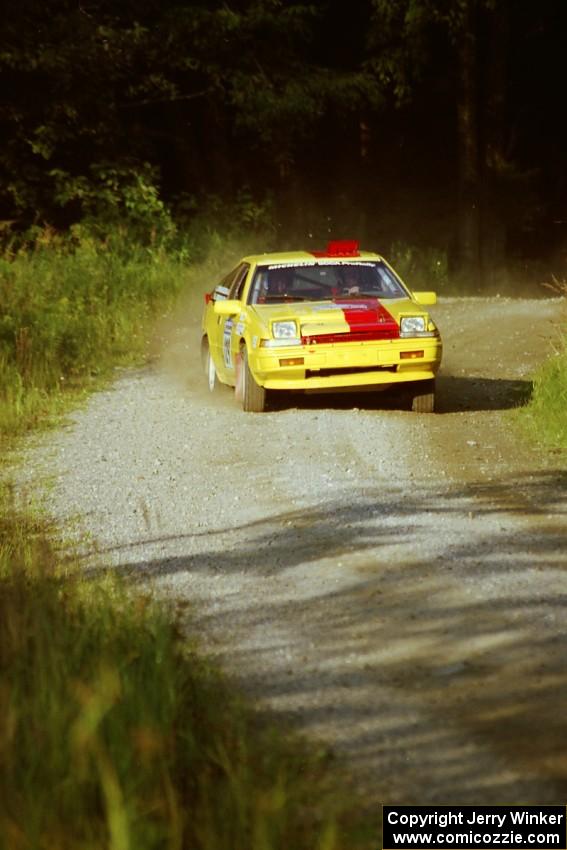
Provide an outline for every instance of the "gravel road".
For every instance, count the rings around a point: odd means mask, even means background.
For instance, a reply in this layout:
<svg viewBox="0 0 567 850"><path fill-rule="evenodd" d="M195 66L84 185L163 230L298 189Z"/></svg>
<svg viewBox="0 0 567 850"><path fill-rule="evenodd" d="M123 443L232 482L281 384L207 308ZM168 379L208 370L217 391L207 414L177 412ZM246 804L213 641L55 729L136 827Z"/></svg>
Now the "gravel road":
<svg viewBox="0 0 567 850"><path fill-rule="evenodd" d="M520 443L510 425L510 410L530 392L529 376L555 338L558 300L446 299L434 311L445 341L445 361L439 384L440 414L426 417L381 407L381 396L291 396L265 415L242 414L228 389L210 397L196 367L198 328L181 326L169 332L161 359L145 369L124 372L111 388L94 396L60 432L43 437L29 450L21 486L30 490L39 476L51 482L47 497L50 512L91 536L83 548L86 567L102 555L130 576L191 605L190 634L196 634L236 681L261 704L332 747L345 762L368 803L564 803L567 791L565 699L567 695L567 471L559 455L536 453Z"/></svg>

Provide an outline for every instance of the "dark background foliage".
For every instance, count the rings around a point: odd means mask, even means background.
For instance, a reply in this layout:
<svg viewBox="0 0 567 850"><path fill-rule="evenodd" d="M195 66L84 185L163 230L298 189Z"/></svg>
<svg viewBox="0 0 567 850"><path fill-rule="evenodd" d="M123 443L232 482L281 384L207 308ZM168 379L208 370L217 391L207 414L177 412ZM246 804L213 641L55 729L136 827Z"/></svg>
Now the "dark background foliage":
<svg viewBox="0 0 567 850"><path fill-rule="evenodd" d="M0 218L11 232L39 224L64 229L78 222L97 221L105 228L134 221L157 225L166 218L182 226L200 211L241 203L258 224L269 197L280 244L310 245L330 237L358 237L369 247L385 251L392 243L405 242L444 253L453 271L485 287L512 269L535 269L563 277L567 244L567 125L562 93L566 75L564 53L567 31L567 5L561 0L521 3L502 0L315 0L311 3L251 0L185 2L181 0L20 0L5 6L0 40Z"/></svg>

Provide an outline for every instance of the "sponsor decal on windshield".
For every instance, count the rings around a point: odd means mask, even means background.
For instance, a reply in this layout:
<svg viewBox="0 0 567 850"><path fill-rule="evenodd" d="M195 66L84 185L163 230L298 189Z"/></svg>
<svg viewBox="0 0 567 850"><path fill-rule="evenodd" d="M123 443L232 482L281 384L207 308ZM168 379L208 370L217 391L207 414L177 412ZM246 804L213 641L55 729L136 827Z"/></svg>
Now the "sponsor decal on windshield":
<svg viewBox="0 0 567 850"><path fill-rule="evenodd" d="M350 260L347 262L339 262L335 256L334 258L322 258L315 260L298 260L291 262L284 262L271 264L264 267L269 270L284 269L303 267L312 267L324 265L339 266L343 266L347 267L351 266L374 267L378 261L362 261Z"/></svg>
<svg viewBox="0 0 567 850"><path fill-rule="evenodd" d="M361 311L376 310L376 302L351 302L335 301L337 302L330 303L314 304L312 307L313 310L356 310Z"/></svg>

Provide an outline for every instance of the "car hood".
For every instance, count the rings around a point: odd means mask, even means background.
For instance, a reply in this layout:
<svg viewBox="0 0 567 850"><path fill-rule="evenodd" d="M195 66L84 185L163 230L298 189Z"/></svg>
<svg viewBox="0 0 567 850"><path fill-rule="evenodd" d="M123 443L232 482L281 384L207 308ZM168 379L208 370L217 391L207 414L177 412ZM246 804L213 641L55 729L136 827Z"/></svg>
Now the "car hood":
<svg viewBox="0 0 567 850"><path fill-rule="evenodd" d="M306 341L336 341L335 336L345 340L395 338L399 336L399 321L401 316L411 314L424 315L424 309L408 298L380 300L376 298L340 298L332 301L318 302L298 302L279 304L257 305L253 307L262 323L268 329L274 321L294 320L298 323L302 339Z"/></svg>

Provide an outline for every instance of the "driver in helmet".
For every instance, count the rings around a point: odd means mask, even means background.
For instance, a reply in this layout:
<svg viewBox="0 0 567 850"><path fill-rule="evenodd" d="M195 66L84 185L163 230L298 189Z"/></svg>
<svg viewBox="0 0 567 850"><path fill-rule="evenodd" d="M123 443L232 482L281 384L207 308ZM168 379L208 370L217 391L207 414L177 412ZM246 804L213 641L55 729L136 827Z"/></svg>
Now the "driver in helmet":
<svg viewBox="0 0 567 850"><path fill-rule="evenodd" d="M285 297L290 291L292 280L289 269L281 268L270 270L268 281L267 295L274 297Z"/></svg>
<svg viewBox="0 0 567 850"><path fill-rule="evenodd" d="M347 267L344 272L343 277L342 293L346 295L355 295L360 294L360 282L357 270L351 267Z"/></svg>

